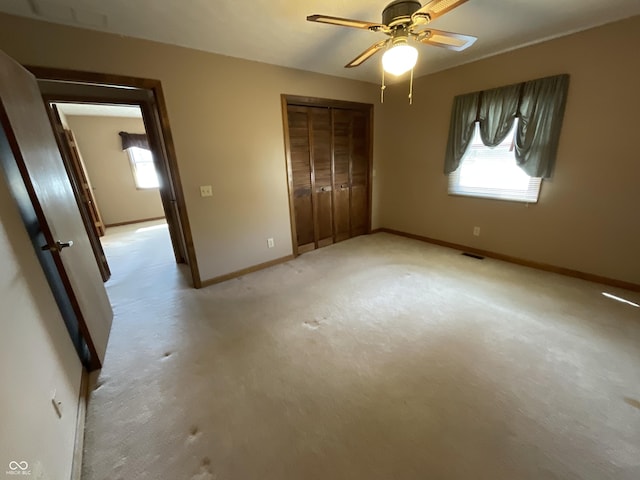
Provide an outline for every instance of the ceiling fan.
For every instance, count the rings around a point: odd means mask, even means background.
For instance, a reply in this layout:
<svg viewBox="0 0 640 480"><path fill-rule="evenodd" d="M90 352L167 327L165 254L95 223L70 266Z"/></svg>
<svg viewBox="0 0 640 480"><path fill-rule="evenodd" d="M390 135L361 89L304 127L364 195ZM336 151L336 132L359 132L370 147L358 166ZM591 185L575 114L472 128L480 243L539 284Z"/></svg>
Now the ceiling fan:
<svg viewBox="0 0 640 480"><path fill-rule="evenodd" d="M430 0L423 7L420 2L415 0L395 0L387 5L382 12L382 24L316 14L307 17L308 21L362 29L386 34L389 38L374 44L351 61L345 67L350 68L359 66L379 51L386 49L382 62L384 71L397 76L413 69L417 61L418 50L410 44L417 43L437 46L456 51L464 50L473 44L478 38L472 36L432 29L427 26L431 21L445 14L469 0Z"/></svg>

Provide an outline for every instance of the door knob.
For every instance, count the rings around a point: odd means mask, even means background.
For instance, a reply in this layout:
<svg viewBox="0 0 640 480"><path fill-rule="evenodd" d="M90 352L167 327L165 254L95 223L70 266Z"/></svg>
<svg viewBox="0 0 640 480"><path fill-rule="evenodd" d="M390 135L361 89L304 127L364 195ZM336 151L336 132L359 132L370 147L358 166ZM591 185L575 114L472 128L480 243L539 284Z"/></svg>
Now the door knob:
<svg viewBox="0 0 640 480"><path fill-rule="evenodd" d="M56 251L59 252L63 249L66 248L73 246L73 241L69 240L71 241L64 242L56 241L54 246L48 245L48 244L41 247L42 250Z"/></svg>

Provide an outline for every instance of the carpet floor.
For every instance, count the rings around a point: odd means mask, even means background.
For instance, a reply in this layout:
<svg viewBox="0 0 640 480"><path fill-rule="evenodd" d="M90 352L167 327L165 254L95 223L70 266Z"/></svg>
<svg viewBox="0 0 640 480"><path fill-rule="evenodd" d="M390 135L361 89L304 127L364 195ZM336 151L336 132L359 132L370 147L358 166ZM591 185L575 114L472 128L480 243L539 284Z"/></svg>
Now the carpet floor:
<svg viewBox="0 0 640 480"><path fill-rule="evenodd" d="M492 260L475 260L453 250L387 234L363 236L309 253L283 264L197 291L188 286L183 268L174 263L165 224L155 223L109 230L104 243L114 276L106 285L116 314L103 370L93 380L86 423L83 480L199 480L554 479L640 479L640 308L603 296L603 291L640 304L640 294Z"/></svg>

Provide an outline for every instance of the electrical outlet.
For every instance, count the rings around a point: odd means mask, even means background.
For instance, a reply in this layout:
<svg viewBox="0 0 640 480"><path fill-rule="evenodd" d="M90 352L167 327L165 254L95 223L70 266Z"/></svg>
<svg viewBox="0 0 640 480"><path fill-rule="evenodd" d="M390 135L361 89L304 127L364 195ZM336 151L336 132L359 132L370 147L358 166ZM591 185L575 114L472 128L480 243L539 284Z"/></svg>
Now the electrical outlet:
<svg viewBox="0 0 640 480"><path fill-rule="evenodd" d="M201 197L211 197L213 194L211 185L206 185L204 186L200 186L200 191Z"/></svg>
<svg viewBox="0 0 640 480"><path fill-rule="evenodd" d="M268 238L267 241L268 248L274 248L275 244L274 239L272 238Z"/></svg>
<svg viewBox="0 0 640 480"><path fill-rule="evenodd" d="M473 230L473 235L476 236L480 236L480 228L479 226L475 226Z"/></svg>

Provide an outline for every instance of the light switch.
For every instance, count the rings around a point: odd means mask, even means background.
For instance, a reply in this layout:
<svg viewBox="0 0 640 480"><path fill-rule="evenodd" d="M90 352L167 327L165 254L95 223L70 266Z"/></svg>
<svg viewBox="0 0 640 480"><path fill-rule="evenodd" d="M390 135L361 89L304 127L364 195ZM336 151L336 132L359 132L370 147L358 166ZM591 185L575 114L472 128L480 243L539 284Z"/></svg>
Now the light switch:
<svg viewBox="0 0 640 480"><path fill-rule="evenodd" d="M213 195L212 191L212 187L211 185L207 185L205 186L200 186L200 189L201 197L210 197Z"/></svg>

